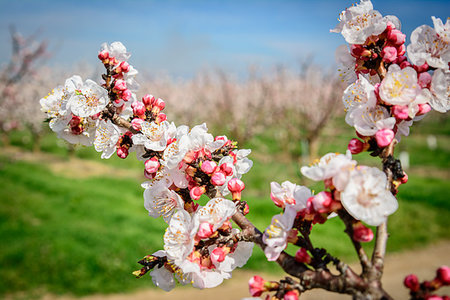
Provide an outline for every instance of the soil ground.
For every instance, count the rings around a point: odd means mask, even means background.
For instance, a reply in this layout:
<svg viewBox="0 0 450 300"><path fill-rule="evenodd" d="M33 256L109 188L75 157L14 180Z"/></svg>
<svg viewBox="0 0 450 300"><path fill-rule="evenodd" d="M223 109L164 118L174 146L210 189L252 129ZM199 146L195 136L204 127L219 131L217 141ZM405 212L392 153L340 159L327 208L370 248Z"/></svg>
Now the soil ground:
<svg viewBox="0 0 450 300"><path fill-rule="evenodd" d="M417 275L420 280L430 280L434 278L436 269L442 265L450 265L450 241L443 241L436 244L430 245L425 248L416 250L412 250L399 253L390 254L386 257L383 281L383 285L386 291L395 299L408 299L408 291L403 285L403 280L406 275L413 273ZM233 272L233 278L224 282L221 286L213 289L198 290L191 287L178 287L169 293L152 288L127 294L94 295L80 298L69 297L67 296L60 297L52 295L47 295L42 299L47 300L126 300L130 299L137 300L143 300L156 299L160 300L191 299L209 299L220 300L239 299L250 297L248 290L248 279L255 274L254 272L237 270ZM310 290L300 297L303 300L322 300L327 299L346 300L350 300L352 296L335 294L320 290ZM265 280L278 280L282 275L276 276L269 274L263 274L259 273ZM436 293L441 295L445 294L450 295L450 287L447 287ZM360 270L358 265L352 264L352 267L356 270ZM149 280L149 284L152 284L149 278L143 278L139 280Z"/></svg>

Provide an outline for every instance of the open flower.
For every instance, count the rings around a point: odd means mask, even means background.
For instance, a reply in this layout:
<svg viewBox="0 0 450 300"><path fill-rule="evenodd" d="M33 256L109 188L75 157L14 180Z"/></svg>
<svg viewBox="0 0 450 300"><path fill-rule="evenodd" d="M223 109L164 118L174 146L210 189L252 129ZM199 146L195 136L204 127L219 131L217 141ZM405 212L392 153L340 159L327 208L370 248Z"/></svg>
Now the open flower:
<svg viewBox="0 0 450 300"><path fill-rule="evenodd" d="M348 113L355 109L363 106L372 107L376 105L377 101L375 93L375 89L373 85L363 76L359 76L358 80L354 83L347 87L343 94L342 100L344 105L344 107L347 112Z"/></svg>
<svg viewBox="0 0 450 300"><path fill-rule="evenodd" d="M109 101L109 98L106 90L93 81L88 79L83 83L82 87L78 89L73 93L68 101L68 106L71 110L74 115L81 117L87 117L95 115L101 112L105 108Z"/></svg>
<svg viewBox="0 0 450 300"><path fill-rule="evenodd" d="M150 150L159 151L163 151L167 147L167 143L169 139L175 136L176 132L176 127L173 122L171 123L165 121L159 124L152 122L141 122L141 133L133 135L132 139L134 144L141 145Z"/></svg>
<svg viewBox="0 0 450 300"><path fill-rule="evenodd" d="M381 34L387 27L387 19L383 18L379 11L373 10L373 6L370 0L361 0L360 3L347 9L340 14L339 23L331 32L341 33L342 35L349 44L364 44L366 40L369 36Z"/></svg>
<svg viewBox="0 0 450 300"><path fill-rule="evenodd" d="M396 211L398 207L397 200L387 188L387 178L385 174L377 168L367 167L360 167L351 172L350 177L345 189L341 194L341 202L344 207L355 219L363 221L372 226L377 226L384 222L388 216Z"/></svg>
<svg viewBox="0 0 450 300"><path fill-rule="evenodd" d="M286 209L285 213L273 216L271 224L264 232L263 236L263 240L267 247L264 250L266 257L269 261L273 261L277 260L280 254L287 246L287 241L288 237L293 225L296 215L296 211L293 209Z"/></svg>
<svg viewBox="0 0 450 300"><path fill-rule="evenodd" d="M172 216L177 210L183 209L184 203L180 196L176 192L172 190L168 189L168 182L170 186L170 181L166 180L156 180L153 185L145 184L142 185L146 188L144 192L144 204L145 208L149 211L149 216L156 218L162 216L165 221L169 223Z"/></svg>
<svg viewBox="0 0 450 300"><path fill-rule="evenodd" d="M385 78L381 83L379 91L380 98L386 103L393 105L408 105L413 102L417 95L420 93L421 89L418 83L417 73L412 67L408 67L401 69L398 65L394 64L390 66Z"/></svg>
<svg viewBox="0 0 450 300"><path fill-rule="evenodd" d="M120 129L109 120L106 121L100 120L95 134L94 146L97 152L102 152L101 159L109 159L116 150L116 145L118 141L121 134Z"/></svg>
<svg viewBox="0 0 450 300"><path fill-rule="evenodd" d="M426 62L429 66L437 68L448 69L448 64L450 60L450 50L448 36L448 30L445 30L444 27L441 28L439 23L436 18L435 27L437 23L440 31L446 33L443 35L438 34L435 29L427 25L421 25L412 32L411 37L411 44L407 48L408 56L413 64L417 65L421 65Z"/></svg>
<svg viewBox="0 0 450 300"><path fill-rule="evenodd" d="M167 253L168 257L174 260L177 265L185 260L188 255L193 251L194 247L194 237L197 231L198 227L198 223L196 218L192 218L189 213L183 210L178 210L172 217L170 220L169 225L164 235L164 249Z"/></svg>

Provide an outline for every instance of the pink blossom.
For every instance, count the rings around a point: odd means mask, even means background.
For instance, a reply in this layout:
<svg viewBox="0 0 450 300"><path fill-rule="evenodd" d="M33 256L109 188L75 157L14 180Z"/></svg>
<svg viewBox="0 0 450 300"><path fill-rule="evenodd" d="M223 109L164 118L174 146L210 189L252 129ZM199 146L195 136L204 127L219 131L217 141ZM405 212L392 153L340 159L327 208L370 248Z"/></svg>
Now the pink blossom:
<svg viewBox="0 0 450 300"><path fill-rule="evenodd" d="M230 163L224 163L220 165L220 170L227 176L231 176L233 174L233 170L232 166L234 166Z"/></svg>
<svg viewBox="0 0 450 300"><path fill-rule="evenodd" d="M116 80L114 85L114 89L119 91L123 91L127 89L127 86L125 81L121 79L117 79L119 80Z"/></svg>
<svg viewBox="0 0 450 300"><path fill-rule="evenodd" d="M397 55L400 56L404 55L406 52L406 46L403 44L399 46L398 45L396 49L397 51Z"/></svg>
<svg viewBox="0 0 450 300"><path fill-rule="evenodd" d="M155 97L153 95L147 94L143 96L142 101L146 107L150 109L153 104L155 101Z"/></svg>
<svg viewBox="0 0 450 300"><path fill-rule="evenodd" d="M392 108L392 113L396 119L401 120L405 120L409 118L409 110L408 106L404 105L394 105Z"/></svg>
<svg viewBox="0 0 450 300"><path fill-rule="evenodd" d="M301 248L296 252L295 257L295 259L297 262L309 264L311 263L311 257L307 251L306 248Z"/></svg>
<svg viewBox="0 0 450 300"><path fill-rule="evenodd" d="M395 61L398 55L397 54L397 50L396 48L391 46L386 46L388 47L384 47L381 53L382 58L383 56L383 61L386 62L391 63Z"/></svg>
<svg viewBox="0 0 450 300"><path fill-rule="evenodd" d="M311 198L311 203L313 206L315 211L319 213L325 213L329 212L329 208L332 202L332 196L330 192L323 191Z"/></svg>
<svg viewBox="0 0 450 300"><path fill-rule="evenodd" d="M133 110L133 113L137 116L144 116L146 111L145 105L142 102L136 101L134 102L133 102L131 106Z"/></svg>
<svg viewBox="0 0 450 300"><path fill-rule="evenodd" d="M431 112L431 106L429 104L425 103L423 104L419 104L419 109L416 115L419 116L419 115L423 115L429 112L430 110Z"/></svg>
<svg viewBox="0 0 450 300"><path fill-rule="evenodd" d="M207 223L209 222L202 222L199 226L198 232L197 233L197 237L200 239L205 239L209 237L214 233L213 226L214 225Z"/></svg>
<svg viewBox="0 0 450 300"><path fill-rule="evenodd" d="M374 235L372 230L369 228L365 226L360 222L358 222L353 224L353 240L357 241L358 242L369 242L373 239Z"/></svg>
<svg viewBox="0 0 450 300"><path fill-rule="evenodd" d="M419 85L423 88L428 88L431 83L432 79L432 76L427 72L423 72L418 74L418 81Z"/></svg>
<svg viewBox="0 0 450 300"><path fill-rule="evenodd" d="M194 200L199 200L202 194L203 195L206 191L204 186L194 186L190 191L190 197Z"/></svg>
<svg viewBox="0 0 450 300"><path fill-rule="evenodd" d="M216 186L222 186L226 181L226 177L224 173L219 171L214 173L211 178L211 183Z"/></svg>
<svg viewBox="0 0 450 300"><path fill-rule="evenodd" d="M364 149L365 143L364 143L358 139L354 138L350 140L348 146L348 150L350 150L351 154L356 154L360 153L365 150Z"/></svg>
<svg viewBox="0 0 450 300"><path fill-rule="evenodd" d="M389 31L387 35L388 40L395 45L400 45L405 43L406 35L401 32L400 30L394 29L390 31Z"/></svg>
<svg viewBox="0 0 450 300"><path fill-rule="evenodd" d="M441 266L437 271L437 278L445 285L450 285L450 268L447 266Z"/></svg>
<svg viewBox="0 0 450 300"><path fill-rule="evenodd" d="M393 131L393 130L385 128L385 129L378 130L375 135L375 138L379 147L385 147L389 145L392 141L394 138L395 134Z"/></svg>
<svg viewBox="0 0 450 300"><path fill-rule="evenodd" d="M299 299L299 294L297 290L291 290L284 294L283 299L284 300L295 300Z"/></svg>
<svg viewBox="0 0 450 300"><path fill-rule="evenodd" d="M154 101L153 105L156 107L157 107L161 110L163 110L165 108L165 104L164 100L163 100L160 98L158 98L158 99Z"/></svg>
<svg viewBox="0 0 450 300"><path fill-rule="evenodd" d="M128 101L130 100L132 96L132 92L128 89L127 89L123 91L121 95L121 99L125 100L123 101Z"/></svg>
<svg viewBox="0 0 450 300"><path fill-rule="evenodd" d="M138 131L142 130L141 129L141 124L145 121L139 118L134 118L131 122L131 124L133 128L134 129Z"/></svg>
<svg viewBox="0 0 450 300"><path fill-rule="evenodd" d="M145 168L146 172L151 173L156 173L158 170L160 166L160 165L159 161L157 157L152 157L152 158L147 160L144 165L145 165Z"/></svg>
<svg viewBox="0 0 450 300"><path fill-rule="evenodd" d="M414 292L419 290L420 287L419 282L419 281L416 275L412 274L406 276L404 280L404 285L412 291Z"/></svg>
<svg viewBox="0 0 450 300"><path fill-rule="evenodd" d="M241 198L241 193L244 188L245 190L245 184L240 179L236 178L232 178L228 183L228 188L229 190L232 194L233 200L240 200Z"/></svg>
<svg viewBox="0 0 450 300"><path fill-rule="evenodd" d="M167 115L163 113L159 113L156 119L157 124L158 123L161 123L167 120Z"/></svg>
<svg viewBox="0 0 450 300"><path fill-rule="evenodd" d="M249 291L251 295L251 296L256 297L260 296L266 290L264 286L265 284L265 280L261 277L257 275L256 275L251 278L250 279L248 283L249 285Z"/></svg>
<svg viewBox="0 0 450 300"><path fill-rule="evenodd" d="M120 158L125 159L128 155L128 149L125 147L119 147L117 150L117 154Z"/></svg>
<svg viewBox="0 0 450 300"><path fill-rule="evenodd" d="M202 163L201 168L202 171L207 174L211 174L216 170L217 166L217 164L213 161L207 160Z"/></svg>
<svg viewBox="0 0 450 300"><path fill-rule="evenodd" d="M224 261L226 256L230 251L231 250L227 247L217 247L211 252L210 257L213 264L219 263Z"/></svg>
<svg viewBox="0 0 450 300"><path fill-rule="evenodd" d="M127 73L130 69L130 65L125 61L123 61L119 66L122 72L123 72Z"/></svg>

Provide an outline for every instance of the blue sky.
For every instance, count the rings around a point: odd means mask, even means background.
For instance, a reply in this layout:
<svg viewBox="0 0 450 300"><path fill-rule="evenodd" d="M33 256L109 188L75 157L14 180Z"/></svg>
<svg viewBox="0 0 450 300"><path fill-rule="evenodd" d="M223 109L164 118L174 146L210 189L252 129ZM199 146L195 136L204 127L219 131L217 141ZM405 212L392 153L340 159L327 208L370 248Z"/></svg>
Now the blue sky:
<svg viewBox="0 0 450 300"><path fill-rule="evenodd" d="M122 41L132 54L130 62L139 70L151 73L165 72L174 76L189 77L204 68L218 67L230 72L245 73L249 65L256 64L265 68L280 64L295 66L302 60L312 57L314 62L326 66L334 64L334 49L344 42L342 36L328 32L337 24L337 17L342 10L351 5L354 1L301 0L293 1L227 1L223 0L193 1L145 1L141 0L113 1L14 0L0 0L0 64L3 65L10 57L10 47L8 26L13 23L19 31L28 35L41 28L40 38L48 40L52 54L49 64L70 66L80 62L97 63L96 55L102 42ZM374 7L384 15L393 14L399 17L403 25L402 30L409 36L413 29L422 24L432 24L431 15L445 19L450 15L450 1L424 0L395 1L373 0Z"/></svg>

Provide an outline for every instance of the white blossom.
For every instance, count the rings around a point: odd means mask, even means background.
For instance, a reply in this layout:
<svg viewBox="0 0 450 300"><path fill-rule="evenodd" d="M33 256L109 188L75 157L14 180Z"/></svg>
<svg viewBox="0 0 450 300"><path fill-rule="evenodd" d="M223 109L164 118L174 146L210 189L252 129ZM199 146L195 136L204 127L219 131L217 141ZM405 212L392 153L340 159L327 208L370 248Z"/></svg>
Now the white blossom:
<svg viewBox="0 0 450 300"><path fill-rule="evenodd" d="M266 257L269 261L276 261L280 254L287 246L287 240L289 232L292 228L296 215L296 211L293 209L286 209L284 213L273 216L271 224L265 229L263 236L263 241L266 245L266 248L264 250Z"/></svg>
<svg viewBox="0 0 450 300"><path fill-rule="evenodd" d="M420 93L421 89L418 84L417 73L413 68L409 67L402 69L396 64L392 64L389 69L384 79L381 83L379 90L379 94L381 99L386 103L393 105L408 105L413 102L418 94Z"/></svg>
<svg viewBox="0 0 450 300"><path fill-rule="evenodd" d="M179 210L175 213L174 213L171 219L164 235L164 249L167 253L168 257L174 260L177 265L181 262L185 260L188 255L193 251L194 247L194 237L198 229L198 223L196 218L192 218L189 213L183 210Z"/></svg>
<svg viewBox="0 0 450 300"><path fill-rule="evenodd" d="M356 131L360 134L364 136L373 136L378 130L385 129L393 129L396 121L394 117L390 117L390 115L386 108L378 105L372 108L365 106L360 107L353 110L347 114L345 119L348 125L355 127Z"/></svg>
<svg viewBox="0 0 450 300"><path fill-rule="evenodd" d="M100 120L95 134L94 145L96 152L102 152L101 158L106 159L110 158L116 151L116 145L121 135L121 131L118 126L114 125L110 120L104 121L105 120Z"/></svg>
<svg viewBox="0 0 450 300"><path fill-rule="evenodd" d="M450 110L450 71L445 71L441 69L436 69L433 75L432 80L430 87L430 90L425 90L427 95L426 97L429 99L429 103L432 108L437 111L444 113Z"/></svg>
<svg viewBox="0 0 450 300"><path fill-rule="evenodd" d="M108 104L109 100L106 90L93 81L88 79L82 86L73 93L68 101L68 105L74 115L81 117L87 117L95 115L102 111L106 106Z"/></svg>
<svg viewBox="0 0 450 300"><path fill-rule="evenodd" d="M386 29L388 20L382 17L382 16L377 10L373 10L373 6L370 0L361 0L360 3L347 9L340 14L339 23L331 32L341 33L345 39L350 44L364 44L366 40L369 36L382 34L381 33Z"/></svg>
<svg viewBox="0 0 450 300"><path fill-rule="evenodd" d="M344 207L355 219L363 221L372 226L377 226L384 222L388 216L396 211L398 207L397 200L387 188L388 184L386 174L377 168L367 167L360 167L349 173L351 174L345 189L341 194L341 202Z"/></svg>
<svg viewBox="0 0 450 300"><path fill-rule="evenodd" d="M363 76L359 76L358 80L354 83L347 87L343 94L342 100L344 105L344 107L347 112L348 113L357 108L364 106L370 107L374 107L377 101L375 93L375 89L373 85Z"/></svg>
<svg viewBox="0 0 450 300"><path fill-rule="evenodd" d="M167 147L167 143L169 139L175 136L176 132L176 127L173 122L171 123L164 121L158 124L154 122L148 122L144 121L141 125L141 133L135 134L132 137L133 143L139 145L144 145L144 147L150 150L159 151L163 151Z"/></svg>
<svg viewBox="0 0 450 300"><path fill-rule="evenodd" d="M437 33L435 29L427 25L421 25L412 32L410 39L412 43L408 45L407 50L408 56L412 63L416 65L421 65L426 62L429 66L437 68L448 69L448 64L450 60L450 51L448 37L448 31L442 36Z"/></svg>

